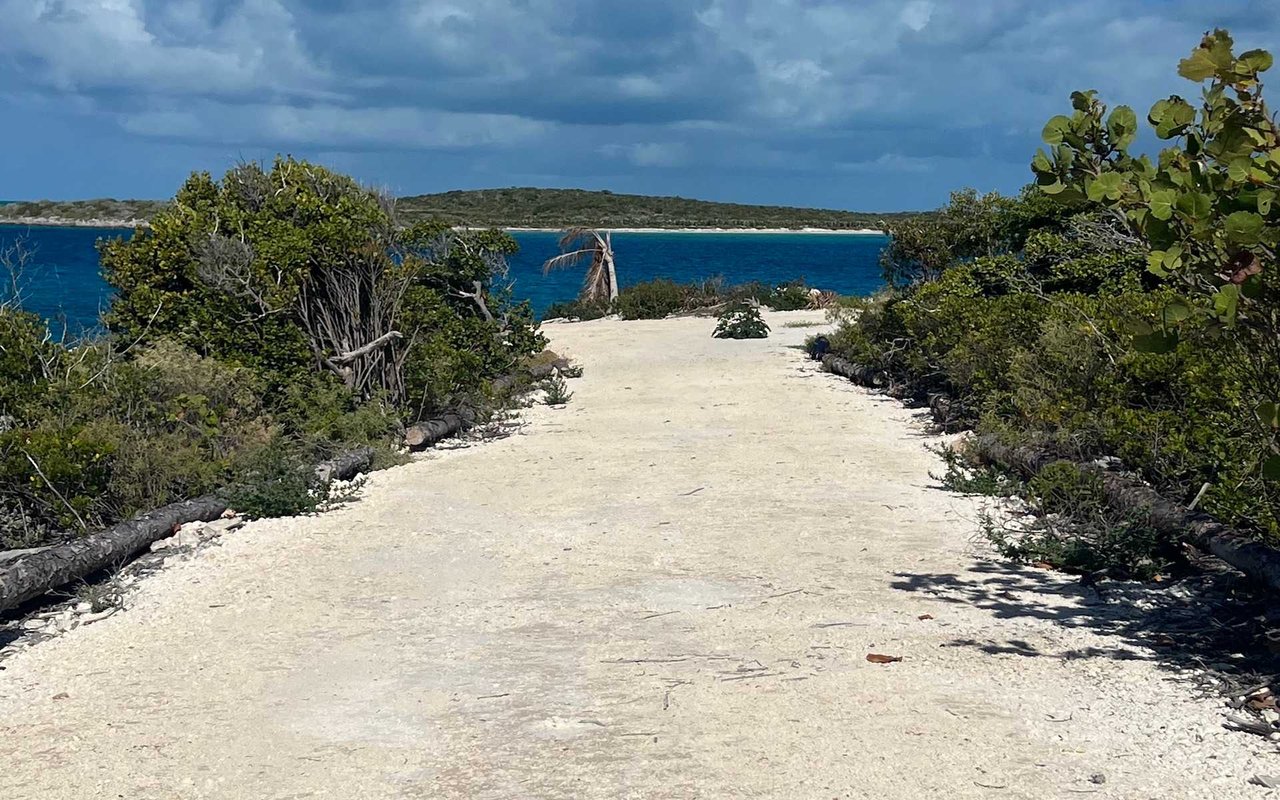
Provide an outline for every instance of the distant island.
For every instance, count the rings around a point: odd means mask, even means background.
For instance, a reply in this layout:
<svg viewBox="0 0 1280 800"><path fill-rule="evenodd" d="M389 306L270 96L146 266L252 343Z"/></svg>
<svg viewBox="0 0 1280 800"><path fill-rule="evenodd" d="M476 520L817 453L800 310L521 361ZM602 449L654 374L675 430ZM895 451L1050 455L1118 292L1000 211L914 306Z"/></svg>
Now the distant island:
<svg viewBox="0 0 1280 800"><path fill-rule="evenodd" d="M714 202L675 197L635 195L573 189L509 188L459 191L404 197L396 201L400 218L408 223L435 217L459 226L560 229L575 226L615 229L703 229L876 231L884 228L884 222L918 215L914 212L878 213ZM0 223L40 225L75 225L105 227L131 227L143 224L167 205L169 201L99 199L78 201L21 201L0 205Z"/></svg>

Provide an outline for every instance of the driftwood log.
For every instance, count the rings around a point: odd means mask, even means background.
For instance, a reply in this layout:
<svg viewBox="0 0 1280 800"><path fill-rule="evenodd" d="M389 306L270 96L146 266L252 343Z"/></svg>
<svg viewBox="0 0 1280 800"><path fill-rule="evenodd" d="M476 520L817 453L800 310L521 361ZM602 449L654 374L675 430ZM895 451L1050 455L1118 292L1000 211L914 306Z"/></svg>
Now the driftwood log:
<svg viewBox="0 0 1280 800"><path fill-rule="evenodd" d="M193 522L215 520L227 510L227 502L211 495L169 505L75 540L23 553L7 563L0 563L0 612L6 611L60 587L126 561L148 548L154 542L174 534L179 526ZM344 453L316 468L316 476L323 483L348 479L370 467L374 451L369 447Z"/></svg>
<svg viewBox="0 0 1280 800"><path fill-rule="evenodd" d="M1280 591L1280 550L1255 541L1203 513L1191 511L1170 501L1151 488L1128 476L1104 470L1092 465L1078 465L1081 469L1099 476L1104 494L1109 504L1124 511L1140 515L1151 528L1211 554L1253 579ZM998 465L1027 477L1032 477L1050 463L1061 460L1052 454L1029 446L1008 446L986 435L975 439L969 446L973 455L983 462Z"/></svg>
<svg viewBox="0 0 1280 800"><path fill-rule="evenodd" d="M871 387L878 387L883 385L883 376L880 371L868 366L856 364L836 355L829 353L821 357L821 362L825 370L853 381L861 385Z"/></svg>
<svg viewBox="0 0 1280 800"><path fill-rule="evenodd" d="M323 485L335 480L347 480L370 468L374 454L373 448L365 447L343 453L331 460L322 463L316 467L316 477Z"/></svg>
<svg viewBox="0 0 1280 800"><path fill-rule="evenodd" d="M57 588L124 561L146 549L154 542L172 535L178 526L195 521L210 521L219 518L227 507L225 502L213 496L204 497L172 504L70 542L59 544L0 567L0 612L6 611Z"/></svg>
<svg viewBox="0 0 1280 800"><path fill-rule="evenodd" d="M405 434L405 442L408 447L415 450L429 447L446 438L459 434L468 428L474 421L474 415L466 412L447 413L441 417L424 421L408 427Z"/></svg>

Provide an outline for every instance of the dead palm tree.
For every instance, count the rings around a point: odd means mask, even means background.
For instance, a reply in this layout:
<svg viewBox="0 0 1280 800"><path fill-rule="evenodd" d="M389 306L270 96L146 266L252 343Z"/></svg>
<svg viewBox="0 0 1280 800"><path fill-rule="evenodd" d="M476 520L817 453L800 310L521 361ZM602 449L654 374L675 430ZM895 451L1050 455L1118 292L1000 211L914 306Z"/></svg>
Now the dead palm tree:
<svg viewBox="0 0 1280 800"><path fill-rule="evenodd" d="M602 305L610 304L618 297L618 287L613 253L611 245L611 233L583 227L575 227L566 231L559 241L561 254L544 262L544 275L555 269L573 267L590 257L590 263L579 298L582 303Z"/></svg>

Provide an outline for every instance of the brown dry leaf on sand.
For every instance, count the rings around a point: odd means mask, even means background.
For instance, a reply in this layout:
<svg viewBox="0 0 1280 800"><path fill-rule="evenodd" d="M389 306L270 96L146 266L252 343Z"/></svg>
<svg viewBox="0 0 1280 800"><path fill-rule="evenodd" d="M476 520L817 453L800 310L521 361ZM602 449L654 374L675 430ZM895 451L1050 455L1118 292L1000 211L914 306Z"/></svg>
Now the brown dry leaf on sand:
<svg viewBox="0 0 1280 800"><path fill-rule="evenodd" d="M868 662L879 664L888 664L903 661L902 657L879 654L874 653L870 653L865 657Z"/></svg>

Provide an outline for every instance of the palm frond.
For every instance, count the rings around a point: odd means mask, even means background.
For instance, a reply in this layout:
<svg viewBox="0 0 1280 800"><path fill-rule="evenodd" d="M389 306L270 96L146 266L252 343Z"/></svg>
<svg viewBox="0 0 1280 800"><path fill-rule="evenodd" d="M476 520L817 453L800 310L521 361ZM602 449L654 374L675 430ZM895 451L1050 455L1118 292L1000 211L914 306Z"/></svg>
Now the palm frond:
<svg viewBox="0 0 1280 800"><path fill-rule="evenodd" d="M583 247L595 247L603 244L603 240L597 230L585 227L574 227L565 231L558 243L561 250L567 250L581 242Z"/></svg>
<svg viewBox="0 0 1280 800"><path fill-rule="evenodd" d="M575 266L580 263L586 258L596 252L596 248L592 247L564 253L547 260L543 266L544 275L553 270Z"/></svg>

